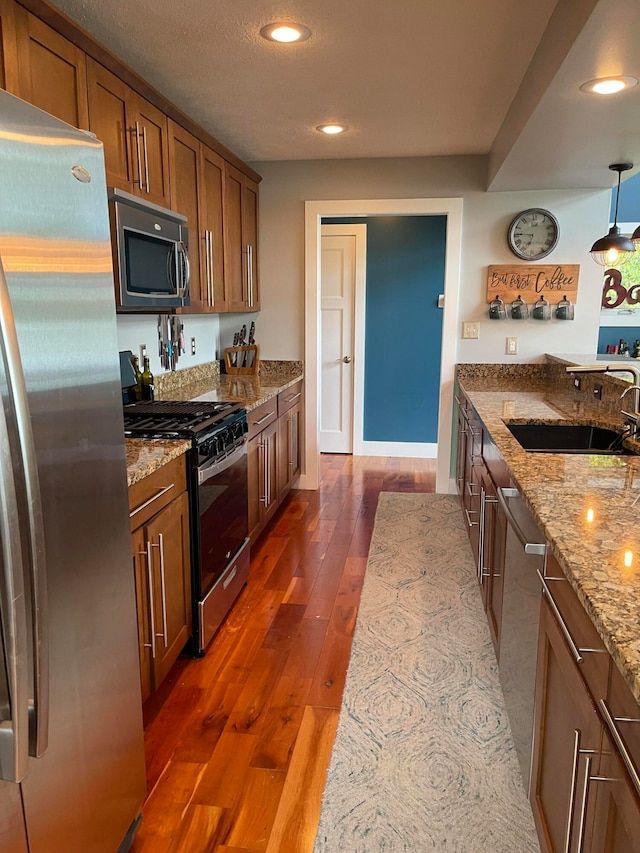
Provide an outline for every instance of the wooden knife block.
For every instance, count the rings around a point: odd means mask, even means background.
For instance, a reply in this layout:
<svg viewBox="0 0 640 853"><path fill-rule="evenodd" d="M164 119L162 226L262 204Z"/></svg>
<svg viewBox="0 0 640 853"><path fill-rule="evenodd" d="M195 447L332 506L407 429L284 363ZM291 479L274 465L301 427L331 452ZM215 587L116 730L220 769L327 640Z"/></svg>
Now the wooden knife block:
<svg viewBox="0 0 640 853"><path fill-rule="evenodd" d="M260 360L259 351L259 345L254 344L250 345L237 346L225 348L224 352L226 373L232 375L257 375L259 371ZM248 366L242 366L249 360L253 359L252 363ZM232 363L236 355L236 364Z"/></svg>

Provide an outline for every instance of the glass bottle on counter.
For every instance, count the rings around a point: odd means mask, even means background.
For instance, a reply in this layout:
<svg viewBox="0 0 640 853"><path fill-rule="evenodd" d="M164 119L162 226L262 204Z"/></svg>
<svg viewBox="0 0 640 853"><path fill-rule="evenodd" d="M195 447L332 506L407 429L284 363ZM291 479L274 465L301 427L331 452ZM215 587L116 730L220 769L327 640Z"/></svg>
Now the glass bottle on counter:
<svg viewBox="0 0 640 853"><path fill-rule="evenodd" d="M139 360L137 356L132 356L132 362L134 371L136 379L136 384L133 386L134 388L135 399L138 401L142 399L142 373L139 366Z"/></svg>
<svg viewBox="0 0 640 853"><path fill-rule="evenodd" d="M142 400L151 401L154 399L154 378L149 365L149 356L144 356L144 368L141 376L142 396Z"/></svg>

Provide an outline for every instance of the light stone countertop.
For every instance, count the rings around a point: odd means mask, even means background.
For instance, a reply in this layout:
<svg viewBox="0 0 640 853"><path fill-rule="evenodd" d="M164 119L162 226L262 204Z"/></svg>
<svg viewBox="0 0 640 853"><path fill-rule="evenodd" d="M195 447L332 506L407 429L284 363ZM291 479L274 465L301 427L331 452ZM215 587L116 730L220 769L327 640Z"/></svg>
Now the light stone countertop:
<svg viewBox="0 0 640 853"><path fill-rule="evenodd" d="M640 481L640 456L608 456L526 452L505 426L505 420L532 421L550 419L576 419L585 422L584 412L575 411L563 398L547 391L507 390L482 390L483 378L469 378L460 384L509 467L514 481L550 543L555 555L635 697L640 703ZM602 417L591 419L594 424L616 426L615 422ZM632 562L627 566L629 552Z"/></svg>
<svg viewBox="0 0 640 853"><path fill-rule="evenodd" d="M186 440L144 439L131 438L125 439L128 486L132 485L150 474L154 471L186 452L191 446L190 442Z"/></svg>

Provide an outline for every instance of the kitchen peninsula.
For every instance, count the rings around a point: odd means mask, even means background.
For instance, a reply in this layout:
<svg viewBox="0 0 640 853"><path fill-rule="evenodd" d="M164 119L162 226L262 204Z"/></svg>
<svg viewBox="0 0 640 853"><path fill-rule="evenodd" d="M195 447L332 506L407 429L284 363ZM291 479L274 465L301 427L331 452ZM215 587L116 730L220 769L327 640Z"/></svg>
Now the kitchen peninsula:
<svg viewBox="0 0 640 853"><path fill-rule="evenodd" d="M637 723L640 716L640 536L637 525L640 476L640 444L628 437L625 442L626 455L592 452L531 452L524 449L508 428L515 424L575 424L623 430L620 395L630 384L604 374L581 374L577 384L566 368L584 359L547 356L547 364L505 365L458 365L459 441L458 486L478 567L478 577L503 678L508 656L502 659L500 624L516 616L521 642L531 619L535 686L522 691L521 711L533 711L533 745L529 777L523 767L542 850L548 853L569 847L572 838L578 838L579 850L637 850L640 826L640 740ZM505 501L519 495L529 511L548 549L537 572L521 569L523 552L509 551L507 528L517 533L522 547L529 539L511 515ZM533 583L532 606L517 613L523 583ZM539 554L541 545L528 545L524 553ZM522 645L521 662L531 653Z"/></svg>

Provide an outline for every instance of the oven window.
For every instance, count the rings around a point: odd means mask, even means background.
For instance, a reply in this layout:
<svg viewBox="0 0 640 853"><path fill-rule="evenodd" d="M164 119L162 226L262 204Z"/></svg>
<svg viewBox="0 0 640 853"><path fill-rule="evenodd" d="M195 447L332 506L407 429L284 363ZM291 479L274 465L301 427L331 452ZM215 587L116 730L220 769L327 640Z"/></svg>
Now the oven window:
<svg viewBox="0 0 640 853"><path fill-rule="evenodd" d="M175 265L174 241L154 237L124 228L127 287L128 292L139 294L154 294L171 295L175 294L175 288L170 279L168 272L169 265L173 266L172 273L174 283L176 278Z"/></svg>
<svg viewBox="0 0 640 853"><path fill-rule="evenodd" d="M205 595L223 571L243 543L248 534L247 456L245 452L232 466L204 481L198 488L200 531L201 596Z"/></svg>

